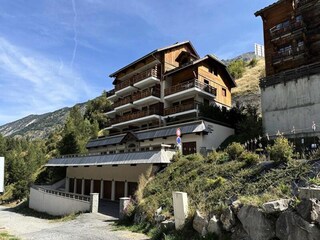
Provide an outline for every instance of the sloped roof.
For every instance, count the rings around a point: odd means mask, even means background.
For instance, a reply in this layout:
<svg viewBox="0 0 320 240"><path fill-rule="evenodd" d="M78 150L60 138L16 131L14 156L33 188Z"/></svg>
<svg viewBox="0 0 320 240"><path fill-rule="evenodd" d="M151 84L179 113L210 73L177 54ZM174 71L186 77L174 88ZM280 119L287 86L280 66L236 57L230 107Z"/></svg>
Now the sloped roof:
<svg viewBox="0 0 320 240"><path fill-rule="evenodd" d="M134 132L135 133L129 132L127 133L109 137L107 137L95 140L90 140L86 146L88 148L98 147L111 145L120 143L125 142L125 140L126 136L131 134L132 135L138 140L144 140L164 137L175 136L177 127L181 128L181 133L184 134L188 134L206 131L206 127L202 120L189 123L163 127L152 129Z"/></svg>
<svg viewBox="0 0 320 240"><path fill-rule="evenodd" d="M121 143L124 138L127 135L125 134L122 134L114 136L106 137L99 139L91 140L87 143L86 148L90 148L95 147L109 145L117 144Z"/></svg>
<svg viewBox="0 0 320 240"><path fill-rule="evenodd" d="M146 58L156 53L160 52L176 47L186 44L188 44L194 52L198 58L199 56L197 52L194 47L190 41L184 41L182 42L178 42L172 45L162 48L157 49L147 54L133 62L127 65L113 73L108 76L111 77L116 77L116 75L125 69Z"/></svg>
<svg viewBox="0 0 320 240"><path fill-rule="evenodd" d="M174 151L168 150L162 150L158 151L134 152L103 155L91 155L77 156L56 158L49 160L45 166L49 167L52 166L86 166L109 165L118 165L141 164L148 164L165 163L169 163L175 153Z"/></svg>
<svg viewBox="0 0 320 240"><path fill-rule="evenodd" d="M181 67L179 67L167 72L165 75L166 76L168 76L183 69L193 66L194 66L200 63L209 59L212 60L222 66L222 67L225 71L226 72L228 81L230 82L233 87L236 87L237 85L235 81L231 75L230 74L228 70L226 65L220 60L215 56L211 54L209 54L204 57L196 60L185 65Z"/></svg>
<svg viewBox="0 0 320 240"><path fill-rule="evenodd" d="M278 1L270 5L269 5L266 7L254 13L254 14L256 17L259 16L265 11L275 6L284 1L285 0L278 0Z"/></svg>

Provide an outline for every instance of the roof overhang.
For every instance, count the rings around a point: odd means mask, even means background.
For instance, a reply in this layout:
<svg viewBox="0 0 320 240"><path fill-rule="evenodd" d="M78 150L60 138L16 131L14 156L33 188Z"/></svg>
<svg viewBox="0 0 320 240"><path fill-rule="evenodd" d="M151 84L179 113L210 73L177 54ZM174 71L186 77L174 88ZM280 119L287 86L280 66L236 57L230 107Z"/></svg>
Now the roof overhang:
<svg viewBox="0 0 320 240"><path fill-rule="evenodd" d="M155 54L172 48L180 46L185 44L189 45L189 46L197 57L199 57L199 56L196 50L190 41L184 41L182 42L178 42L172 45L162 48L157 49L147 54L133 62L127 65L113 73L108 76L111 77L116 77L117 74L126 69L143 60L149 57L154 55Z"/></svg>
<svg viewBox="0 0 320 240"><path fill-rule="evenodd" d="M65 156L60 158L56 158L49 160L45 167L61 167L84 166L98 166L119 165L142 164L166 164L170 163L176 151L161 149L163 150L158 151L136 152L120 153L116 154L98 155L86 155L78 156L74 155L70 156Z"/></svg>

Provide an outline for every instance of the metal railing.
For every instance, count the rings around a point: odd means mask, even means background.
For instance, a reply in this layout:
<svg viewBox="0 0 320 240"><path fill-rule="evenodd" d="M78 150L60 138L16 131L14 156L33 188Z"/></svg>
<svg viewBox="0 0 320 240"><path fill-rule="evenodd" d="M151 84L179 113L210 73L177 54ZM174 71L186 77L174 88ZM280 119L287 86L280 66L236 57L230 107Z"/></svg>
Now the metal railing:
<svg viewBox="0 0 320 240"><path fill-rule="evenodd" d="M165 96L166 96L179 92L195 87L207 92L216 96L216 88L213 87L207 84L203 83L196 79L192 79L192 80L185 82L183 82L165 89Z"/></svg>
<svg viewBox="0 0 320 240"><path fill-rule="evenodd" d="M128 79L121 82L115 86L115 90L118 91L129 86L134 86L132 85L143 80L149 77L161 78L160 77L160 71L158 71L158 67L156 64L156 66L150 69L144 71Z"/></svg>
<svg viewBox="0 0 320 240"><path fill-rule="evenodd" d="M195 110L199 108L200 103L198 102L191 102L193 103L183 104L182 104L175 106L164 109L164 116L169 115L177 113L184 112L190 110Z"/></svg>
<svg viewBox="0 0 320 240"><path fill-rule="evenodd" d="M90 202L91 197L89 196L82 195L78 194L65 192L56 190L49 189L39 186L34 185L30 187L32 188L39 191L54 195L63 197L77 200L86 202Z"/></svg>
<svg viewBox="0 0 320 240"><path fill-rule="evenodd" d="M285 71L281 73L263 78L260 81L260 87L264 88L270 86L289 81L295 80L299 78L316 74L320 74L320 62L317 62L317 63L304 66L301 67L296 69Z"/></svg>

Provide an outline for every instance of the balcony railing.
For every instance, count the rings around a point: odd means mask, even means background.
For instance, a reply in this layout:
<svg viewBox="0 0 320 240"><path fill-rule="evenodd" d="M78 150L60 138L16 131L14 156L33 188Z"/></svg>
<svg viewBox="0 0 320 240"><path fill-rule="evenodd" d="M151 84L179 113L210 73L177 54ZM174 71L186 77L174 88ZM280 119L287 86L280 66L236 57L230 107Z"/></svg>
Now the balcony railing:
<svg viewBox="0 0 320 240"><path fill-rule="evenodd" d="M216 95L216 88L213 87L207 84L201 82L196 79L195 79L185 82L172 86L169 88L165 89L165 96L166 96L183 91L187 90L188 89L196 87L206 92L211 94Z"/></svg>
<svg viewBox="0 0 320 240"><path fill-rule="evenodd" d="M106 91L106 96L109 97L115 94L115 89L113 89L111 90L107 92Z"/></svg>
<svg viewBox="0 0 320 240"><path fill-rule="evenodd" d="M113 107L116 108L123 105L130 103L132 103L132 96L127 96L129 97L126 97L117 101L113 104Z"/></svg>
<svg viewBox="0 0 320 240"><path fill-rule="evenodd" d="M161 78L160 77L160 71L158 71L158 66L156 66L152 68L142 72L128 79L121 82L115 86L115 90L118 91L129 86L134 86L132 85L143 80L149 77Z"/></svg>
<svg viewBox="0 0 320 240"><path fill-rule="evenodd" d="M136 101L150 96L154 96L160 98L160 88L155 88L157 89L149 89L139 92L135 93L132 98L133 101Z"/></svg>
<svg viewBox="0 0 320 240"><path fill-rule="evenodd" d="M271 38L277 38L289 33L291 33L298 30L303 28L304 26L303 22L301 21L297 21L299 22L295 22L289 23L291 24L286 27L282 27L282 28L271 31L270 32Z"/></svg>
<svg viewBox="0 0 320 240"><path fill-rule="evenodd" d="M171 107L164 109L164 116L173 114L187 111L192 110L198 109L200 103L196 102L191 102L193 103L183 104Z"/></svg>
<svg viewBox="0 0 320 240"><path fill-rule="evenodd" d="M295 57L305 53L306 51L304 45L301 45L303 46L299 46L296 50L291 50L275 54L272 58L272 60L274 64L280 61L282 61L292 57Z"/></svg>
<svg viewBox="0 0 320 240"><path fill-rule="evenodd" d="M140 118L152 115L162 115L162 112L160 108L151 108L151 109L143 111L140 111L129 114L123 116L119 116L116 118L110 120L111 124L115 124L123 122L125 122Z"/></svg>

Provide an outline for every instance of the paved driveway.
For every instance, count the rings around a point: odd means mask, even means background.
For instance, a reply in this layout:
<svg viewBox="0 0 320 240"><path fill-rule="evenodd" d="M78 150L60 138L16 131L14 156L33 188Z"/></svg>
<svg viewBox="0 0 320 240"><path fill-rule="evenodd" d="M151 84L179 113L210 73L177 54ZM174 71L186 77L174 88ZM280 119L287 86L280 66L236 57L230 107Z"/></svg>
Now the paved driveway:
<svg viewBox="0 0 320 240"><path fill-rule="evenodd" d="M112 224L116 218L100 214L93 214L89 213L80 215L74 220L66 222L50 222L49 220L45 220L23 215L10 211L10 208L0 206L0 229L5 228L10 233L22 239L40 239L47 240L51 239L72 240L82 239L85 240L89 239L126 240L145 240L149 238L142 234L133 233L126 231L114 231Z"/></svg>

